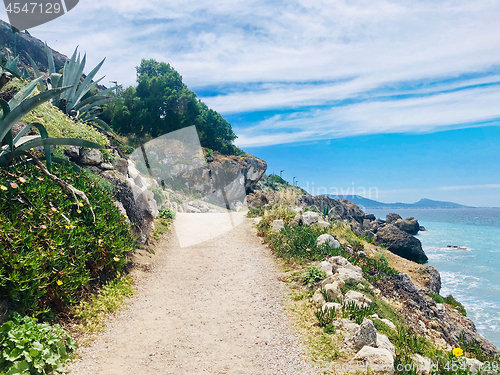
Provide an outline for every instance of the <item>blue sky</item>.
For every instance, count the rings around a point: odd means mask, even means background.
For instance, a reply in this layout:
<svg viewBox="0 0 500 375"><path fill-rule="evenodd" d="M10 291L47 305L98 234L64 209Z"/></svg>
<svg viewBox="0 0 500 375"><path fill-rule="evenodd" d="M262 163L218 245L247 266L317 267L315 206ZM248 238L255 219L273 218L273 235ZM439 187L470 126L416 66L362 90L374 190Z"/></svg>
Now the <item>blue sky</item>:
<svg viewBox="0 0 500 375"><path fill-rule="evenodd" d="M269 162L269 171L285 169L284 177L290 181L296 175L300 185L314 193L312 186L340 192L349 189L386 202L413 202L423 197L479 206L500 206L500 169L498 151L500 136L500 1L346 1L342 0L238 1L185 1L181 2L117 0L113 1L83 0L65 16L31 30L31 34L47 42L58 51L69 55L77 45L88 54L89 68L107 56L102 70L106 81L117 81L126 86L135 83L135 68L142 58L152 58L169 63L182 74L184 81L200 98L230 121L238 137L237 145ZM2 10L0 18L8 19Z"/></svg>

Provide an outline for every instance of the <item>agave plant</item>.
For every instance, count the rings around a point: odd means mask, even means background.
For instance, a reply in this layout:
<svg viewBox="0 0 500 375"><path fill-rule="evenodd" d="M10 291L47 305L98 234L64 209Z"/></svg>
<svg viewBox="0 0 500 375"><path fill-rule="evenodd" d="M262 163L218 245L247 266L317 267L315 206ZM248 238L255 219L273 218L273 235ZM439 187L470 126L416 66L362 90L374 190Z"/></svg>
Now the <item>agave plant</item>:
<svg viewBox="0 0 500 375"><path fill-rule="evenodd" d="M101 105L118 100L117 98L106 96L116 88L112 87L101 91L94 95L88 96L89 92L104 78L104 76L93 82L92 81L106 59L104 59L88 74L81 83L81 79L86 62L86 53L81 60L77 46L70 60L65 63L62 74L56 72L54 60L52 52L45 43L45 50L47 55L49 67L49 76L47 80L47 89L71 86L71 88L57 96L53 100L53 104L58 107L65 113L78 118L83 121L92 121L107 130L111 130L107 124L97 117ZM42 76L33 59L27 54L30 62L38 78Z"/></svg>
<svg viewBox="0 0 500 375"><path fill-rule="evenodd" d="M17 77L27 80L31 78L26 68L24 67L20 70L18 69L19 57L20 56L15 56L17 57L13 58L9 55L5 61L0 68L0 74L7 72Z"/></svg>
<svg viewBox="0 0 500 375"><path fill-rule="evenodd" d="M0 166L5 166L9 164L14 160L20 158L25 160L31 156L27 151L35 147L43 146L45 151L45 157L47 164L50 170L52 161L63 161L52 157L50 150L52 145L73 145L85 147L102 148L102 146L98 144L84 140L71 138L50 138L44 126L38 123L32 123L25 126L17 136L13 139L12 128L15 123L28 113L39 105L57 96L72 88L70 86L50 89L33 96L31 96L32 92L41 81L41 77L25 85L8 103L4 100L0 99L0 144L7 143L0 148ZM24 135L34 126L39 130L40 135L34 136L28 136Z"/></svg>

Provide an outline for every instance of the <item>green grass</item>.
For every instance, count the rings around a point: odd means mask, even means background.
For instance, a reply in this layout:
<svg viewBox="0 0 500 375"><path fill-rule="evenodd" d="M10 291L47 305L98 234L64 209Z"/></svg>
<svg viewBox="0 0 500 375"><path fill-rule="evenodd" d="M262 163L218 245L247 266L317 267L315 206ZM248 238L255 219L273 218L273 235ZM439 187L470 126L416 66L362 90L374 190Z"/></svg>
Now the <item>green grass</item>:
<svg viewBox="0 0 500 375"><path fill-rule="evenodd" d="M76 205L73 197L41 172L37 167L30 165L21 165L7 169L0 169L0 298L7 300L21 314L41 315L43 319L51 318L55 314L78 302L89 284L97 285L107 282L122 270L128 261L128 255L134 248L134 241L128 225L114 204L111 194L112 186L84 169L76 173L71 167L55 166L53 173L87 194L96 215L95 223L89 209L80 202L81 206Z"/></svg>
<svg viewBox="0 0 500 375"><path fill-rule="evenodd" d="M116 312L123 304L126 299L134 295L135 291L130 276L122 276L103 286L98 294L93 295L90 301L83 301L78 305L74 307L73 312L74 317L78 319L78 323L73 327L81 332L89 333L97 332L103 330L106 315Z"/></svg>

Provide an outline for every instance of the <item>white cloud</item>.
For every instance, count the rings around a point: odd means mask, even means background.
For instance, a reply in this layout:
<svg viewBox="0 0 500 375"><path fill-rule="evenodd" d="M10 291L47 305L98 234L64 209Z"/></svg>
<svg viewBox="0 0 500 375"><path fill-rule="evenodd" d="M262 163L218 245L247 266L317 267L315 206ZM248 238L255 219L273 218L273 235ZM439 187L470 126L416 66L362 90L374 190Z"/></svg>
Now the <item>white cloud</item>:
<svg viewBox="0 0 500 375"><path fill-rule="evenodd" d="M271 144L381 132L429 131L495 119L500 116L498 87L476 88L449 93L438 92L467 85L497 82L500 63L500 1L469 2L464 0L450 2L367 0L264 1L260 0L185 1L181 3L155 0L102 2L95 0L83 0L65 16L29 31L60 51L70 55L77 44L88 54L89 69L107 55L107 59L101 71L107 78L126 85L135 84L135 68L144 57L168 62L181 73L188 86L197 90L222 88L219 95L202 99L222 114L288 108L300 108L293 116L275 116L246 128L234 122L241 146ZM389 94L426 94L434 94L428 97L397 100L383 96ZM357 103L341 107L331 107L331 102L354 98ZM424 84L451 78L457 81L438 85ZM308 106L323 106L323 109L303 109Z"/></svg>

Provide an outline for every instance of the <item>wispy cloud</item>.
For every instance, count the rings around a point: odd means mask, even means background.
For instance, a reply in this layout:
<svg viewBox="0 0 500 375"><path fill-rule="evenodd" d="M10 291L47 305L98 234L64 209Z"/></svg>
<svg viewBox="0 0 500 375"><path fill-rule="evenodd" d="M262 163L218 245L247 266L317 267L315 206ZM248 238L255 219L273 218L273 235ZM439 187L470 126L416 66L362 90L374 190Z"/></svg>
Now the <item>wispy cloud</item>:
<svg viewBox="0 0 500 375"><path fill-rule="evenodd" d="M475 2L465 1L441 2L376 0L372 1L320 0L265 1L261 0L183 1L182 5L156 0L121 0L109 2L85 0L63 17L30 31L61 52L70 54L76 45L88 53L89 68L108 56L102 71L110 79L126 85L135 84L135 68L144 57L168 62L181 73L188 86L205 95L200 95L210 106L225 115L264 111L270 112L258 121L233 122L240 146L267 145L375 133L435 131L448 128L474 126L484 123L497 124L500 117L500 90L498 85L500 72L500 1ZM1 19L7 19L5 12L0 14Z"/></svg>

